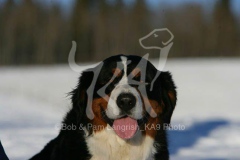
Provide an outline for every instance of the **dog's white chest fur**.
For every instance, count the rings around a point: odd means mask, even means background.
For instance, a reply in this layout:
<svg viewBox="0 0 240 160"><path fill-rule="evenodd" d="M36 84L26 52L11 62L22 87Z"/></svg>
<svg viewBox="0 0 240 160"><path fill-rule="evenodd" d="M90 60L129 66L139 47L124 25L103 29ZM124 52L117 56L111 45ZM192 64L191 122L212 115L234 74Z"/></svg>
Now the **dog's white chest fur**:
<svg viewBox="0 0 240 160"><path fill-rule="evenodd" d="M86 141L88 146L89 152L90 152L92 156L91 160L144 160L149 160L153 159L153 156L155 152L155 149L153 145L154 142L152 138L148 136L142 136L142 135L139 130L138 133L130 140L126 141L117 136L110 126L108 126L108 127L100 132L96 133L89 137L86 137Z"/></svg>

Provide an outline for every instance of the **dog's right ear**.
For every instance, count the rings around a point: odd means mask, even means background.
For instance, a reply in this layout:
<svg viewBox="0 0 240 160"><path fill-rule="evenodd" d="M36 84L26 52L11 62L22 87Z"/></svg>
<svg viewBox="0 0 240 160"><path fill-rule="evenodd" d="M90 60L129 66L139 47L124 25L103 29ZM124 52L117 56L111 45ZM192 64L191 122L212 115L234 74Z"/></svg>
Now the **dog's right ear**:
<svg viewBox="0 0 240 160"><path fill-rule="evenodd" d="M83 71L79 79L78 84L75 89L71 92L69 93L72 95L71 99L72 101L73 109L77 111L77 112L81 114L77 116L81 118L83 114L85 114L86 107L87 103L88 96L86 91L90 86L92 82L94 74L92 71L90 71L86 70L88 71Z"/></svg>

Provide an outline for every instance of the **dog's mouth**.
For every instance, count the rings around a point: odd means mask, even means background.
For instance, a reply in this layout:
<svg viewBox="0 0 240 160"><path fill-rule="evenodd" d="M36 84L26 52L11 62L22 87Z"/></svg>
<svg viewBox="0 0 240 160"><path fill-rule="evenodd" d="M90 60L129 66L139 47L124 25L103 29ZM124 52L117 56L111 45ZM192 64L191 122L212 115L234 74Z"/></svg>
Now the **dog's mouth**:
<svg viewBox="0 0 240 160"><path fill-rule="evenodd" d="M150 115L146 114L143 117L143 118L137 120L126 115L120 118L116 119L110 119L106 114L104 110L102 113L102 115L104 119L113 129L117 135L121 138L126 140L127 139L131 139L135 135L139 128L141 126L147 123L149 116Z"/></svg>

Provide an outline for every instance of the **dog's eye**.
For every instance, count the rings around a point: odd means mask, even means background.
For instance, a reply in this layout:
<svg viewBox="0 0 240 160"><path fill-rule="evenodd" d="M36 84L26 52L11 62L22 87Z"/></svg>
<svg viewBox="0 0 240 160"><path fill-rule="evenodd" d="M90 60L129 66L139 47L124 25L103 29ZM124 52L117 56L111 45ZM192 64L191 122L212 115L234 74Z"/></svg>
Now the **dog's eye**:
<svg viewBox="0 0 240 160"><path fill-rule="evenodd" d="M135 76L131 79L138 81L140 81L140 78L142 77L135 75L137 76Z"/></svg>
<svg viewBox="0 0 240 160"><path fill-rule="evenodd" d="M138 86L141 85L148 85L149 83L144 80L145 81L141 80L141 76L136 76L132 77L134 76L130 77L129 82L129 84Z"/></svg>

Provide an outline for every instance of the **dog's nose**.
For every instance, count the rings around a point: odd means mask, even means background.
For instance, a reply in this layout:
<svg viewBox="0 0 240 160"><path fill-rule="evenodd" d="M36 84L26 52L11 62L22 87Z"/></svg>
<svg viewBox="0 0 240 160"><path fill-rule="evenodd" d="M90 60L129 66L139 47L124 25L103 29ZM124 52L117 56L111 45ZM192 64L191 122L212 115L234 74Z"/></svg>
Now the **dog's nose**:
<svg viewBox="0 0 240 160"><path fill-rule="evenodd" d="M122 109L123 111L127 112L131 110L136 104L136 99L133 94L129 93L123 93L119 95L117 99L117 103L118 107Z"/></svg>

